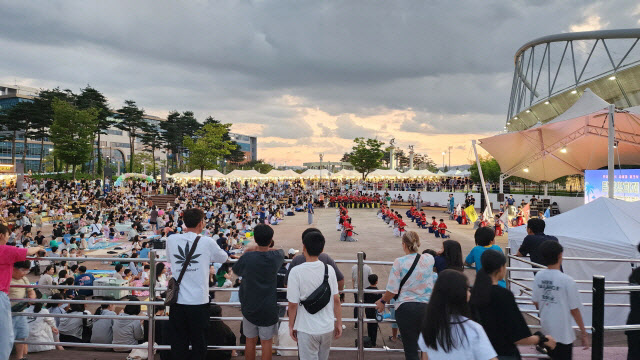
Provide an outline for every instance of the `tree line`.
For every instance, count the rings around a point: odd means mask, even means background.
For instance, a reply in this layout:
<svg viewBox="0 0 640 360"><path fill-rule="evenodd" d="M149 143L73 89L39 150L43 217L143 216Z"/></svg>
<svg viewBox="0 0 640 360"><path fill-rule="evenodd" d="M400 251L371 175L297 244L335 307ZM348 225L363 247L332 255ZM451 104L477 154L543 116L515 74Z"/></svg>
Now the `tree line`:
<svg viewBox="0 0 640 360"><path fill-rule="evenodd" d="M38 96L31 101L21 101L11 107L0 109L0 128L3 132L2 141L11 141L12 164L16 164L16 142L23 141L22 163L26 165L28 139L40 141L40 154L38 172L42 172L45 155L45 142L48 138L53 144L54 172L71 166L74 177L78 166L85 172L87 163L98 175L102 175L103 163L101 140L111 127L127 132L129 140L129 157L128 170L133 173L136 154L135 144L139 140L144 146L144 151L151 154L153 175L156 176L156 152L164 150L174 155L169 165L172 171L178 171L190 168L200 169L204 161L207 168L215 168L221 159L235 164L244 161L245 155L236 142L229 137L230 124L223 124L211 116L207 117L203 123L198 122L192 111L171 111L165 121L160 121L159 126L145 119L145 110L137 105L134 100L125 100L123 105L117 109L113 109L104 95L99 91L89 85L76 94L68 89L62 90L58 88L40 91ZM206 138L210 141L217 141L204 148L201 138Z"/></svg>

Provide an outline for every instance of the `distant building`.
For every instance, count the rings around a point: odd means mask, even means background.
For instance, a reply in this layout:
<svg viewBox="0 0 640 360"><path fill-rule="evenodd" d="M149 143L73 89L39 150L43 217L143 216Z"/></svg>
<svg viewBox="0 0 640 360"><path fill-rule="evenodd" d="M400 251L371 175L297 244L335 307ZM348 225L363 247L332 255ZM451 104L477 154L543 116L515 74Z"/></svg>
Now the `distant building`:
<svg viewBox="0 0 640 360"><path fill-rule="evenodd" d="M257 154L257 137L253 136L244 135L230 132L229 135L232 140L237 142L240 148L245 154L245 159L243 163L254 161L258 159Z"/></svg>
<svg viewBox="0 0 640 360"><path fill-rule="evenodd" d="M325 162L311 162L303 163L303 166L309 169L327 169L334 172L344 169L347 170L353 170L354 168L352 164L348 162L332 162L329 161Z"/></svg>

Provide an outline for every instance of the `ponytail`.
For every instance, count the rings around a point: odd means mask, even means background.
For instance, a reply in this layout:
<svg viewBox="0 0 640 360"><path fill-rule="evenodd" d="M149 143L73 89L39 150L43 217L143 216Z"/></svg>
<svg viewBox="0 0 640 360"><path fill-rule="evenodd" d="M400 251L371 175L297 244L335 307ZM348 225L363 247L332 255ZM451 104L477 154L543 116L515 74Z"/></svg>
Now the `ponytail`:
<svg viewBox="0 0 640 360"><path fill-rule="evenodd" d="M484 252L481 257L481 261L482 269L477 272L476 279L471 292L470 304L475 307L487 306L491 300L491 286L494 285L490 276L500 270L506 263L506 257L499 251L489 249Z"/></svg>
<svg viewBox="0 0 640 360"><path fill-rule="evenodd" d="M483 268L477 272L474 284L471 290L470 305L474 307L482 307L488 305L491 301L491 294L492 280L490 276L484 268Z"/></svg>

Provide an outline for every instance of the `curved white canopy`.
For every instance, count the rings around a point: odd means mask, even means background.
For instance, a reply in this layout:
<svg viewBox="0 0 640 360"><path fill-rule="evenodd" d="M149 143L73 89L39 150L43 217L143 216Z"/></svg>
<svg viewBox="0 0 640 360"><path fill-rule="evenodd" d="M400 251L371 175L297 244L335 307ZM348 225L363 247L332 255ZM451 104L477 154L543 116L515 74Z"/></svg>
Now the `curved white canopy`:
<svg viewBox="0 0 640 360"><path fill-rule="evenodd" d="M497 160L504 174L517 176L536 181L552 181L562 176L582 173L587 169L598 169L607 165L608 147L607 143L608 129L608 104L590 91L585 89L584 94L572 107L552 121L526 130L494 136L480 140L480 145ZM628 165L640 165L640 114L633 111L616 111L614 123L618 145L616 151L616 162Z"/></svg>

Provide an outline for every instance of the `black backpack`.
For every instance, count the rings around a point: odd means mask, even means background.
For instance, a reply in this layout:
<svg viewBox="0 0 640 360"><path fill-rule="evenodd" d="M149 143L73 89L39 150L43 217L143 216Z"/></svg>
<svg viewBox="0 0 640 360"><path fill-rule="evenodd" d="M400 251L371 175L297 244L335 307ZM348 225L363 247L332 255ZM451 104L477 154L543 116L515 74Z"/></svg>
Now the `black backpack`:
<svg viewBox="0 0 640 360"><path fill-rule="evenodd" d="M321 285L306 299L300 302L304 307L310 314L314 314L318 312L328 305L330 301L331 297L331 289L328 280L328 267L326 263L325 265L324 279Z"/></svg>

